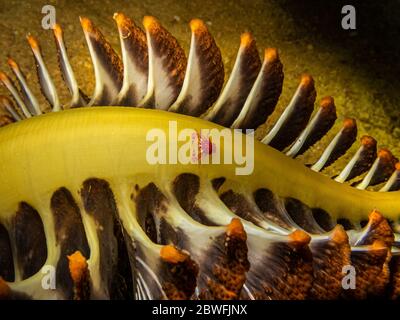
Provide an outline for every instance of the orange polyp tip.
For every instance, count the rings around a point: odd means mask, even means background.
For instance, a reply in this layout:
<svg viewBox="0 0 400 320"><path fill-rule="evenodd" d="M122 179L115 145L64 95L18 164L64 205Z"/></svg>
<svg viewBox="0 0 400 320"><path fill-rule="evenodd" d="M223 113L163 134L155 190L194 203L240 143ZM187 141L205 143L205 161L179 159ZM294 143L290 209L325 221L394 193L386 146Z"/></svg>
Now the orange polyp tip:
<svg viewBox="0 0 400 320"><path fill-rule="evenodd" d="M118 26L122 26L126 23L127 17L122 13L121 13L117 12L119 13L114 13L113 19L115 20Z"/></svg>
<svg viewBox="0 0 400 320"><path fill-rule="evenodd" d="M378 157L383 159L388 160L392 159L392 154L389 150L385 148L381 148L378 152Z"/></svg>
<svg viewBox="0 0 400 320"><path fill-rule="evenodd" d="M199 19L192 19L189 24L192 32L194 33L202 31L207 29L203 21Z"/></svg>
<svg viewBox="0 0 400 320"><path fill-rule="evenodd" d="M373 210L369 215L369 223L372 224L378 223L384 219L384 218L381 213L376 210Z"/></svg>
<svg viewBox="0 0 400 320"><path fill-rule="evenodd" d="M9 80L7 75L5 73L1 72L0 73L0 81L5 82Z"/></svg>
<svg viewBox="0 0 400 320"><path fill-rule="evenodd" d="M328 108L332 107L333 103L334 105L334 101L333 97L329 96L325 96L327 97L322 98L320 104L321 108Z"/></svg>
<svg viewBox="0 0 400 320"><path fill-rule="evenodd" d="M296 230L290 234L289 235L289 239L293 242L300 244L307 244L311 241L311 237L305 232L301 230Z"/></svg>
<svg viewBox="0 0 400 320"><path fill-rule="evenodd" d="M365 136L362 136L361 140L361 144L364 145L374 145L376 144L376 140L372 137L367 135L363 135Z"/></svg>
<svg viewBox="0 0 400 320"><path fill-rule="evenodd" d="M397 162L395 165L395 167L396 171L400 171L400 162Z"/></svg>
<svg viewBox="0 0 400 320"><path fill-rule="evenodd" d="M343 122L343 126L346 128L350 128L355 126L356 125L356 121L354 119L350 118L346 118Z"/></svg>
<svg viewBox="0 0 400 320"><path fill-rule="evenodd" d="M248 46L252 43L254 39L251 33L247 32L241 34L241 46L247 47Z"/></svg>
<svg viewBox="0 0 400 320"><path fill-rule="evenodd" d="M331 239L335 242L339 244L342 244L348 242L348 236L344 229L342 225L336 225L333 230L331 235Z"/></svg>
<svg viewBox="0 0 400 320"><path fill-rule="evenodd" d="M177 249L172 245L166 245L161 248L160 252L160 256L164 261L175 264L178 263L185 261L188 256Z"/></svg>
<svg viewBox="0 0 400 320"><path fill-rule="evenodd" d="M4 278L0 277L0 299L5 299L11 295L11 290L7 283L2 279Z"/></svg>
<svg viewBox="0 0 400 320"><path fill-rule="evenodd" d="M156 18L152 16L144 16L143 21L143 26L144 26L146 30L151 30L157 27L159 24Z"/></svg>
<svg viewBox="0 0 400 320"><path fill-rule="evenodd" d="M18 69L18 66L16 62L10 57L9 57L7 61L8 65L13 69Z"/></svg>
<svg viewBox="0 0 400 320"><path fill-rule="evenodd" d="M85 17L80 17L80 22L82 27L85 32L92 32L93 30L93 24L91 20Z"/></svg>
<svg viewBox="0 0 400 320"><path fill-rule="evenodd" d="M384 241L377 239L379 240L375 240L370 247L373 250L378 250L387 249L387 246Z"/></svg>
<svg viewBox="0 0 400 320"><path fill-rule="evenodd" d="M265 50L265 54L264 56L266 61L274 61L278 59L278 52L276 48L268 48L266 49Z"/></svg>
<svg viewBox="0 0 400 320"><path fill-rule="evenodd" d="M233 218L228 226L227 235L229 236L233 236L238 238L245 239L247 238L247 236L242 223L239 218Z"/></svg>
<svg viewBox="0 0 400 320"><path fill-rule="evenodd" d="M61 39L63 34L61 26L59 24L55 24L53 27L53 31L55 36L57 37L55 38Z"/></svg>
<svg viewBox="0 0 400 320"><path fill-rule="evenodd" d="M27 38L29 44L33 50L37 50L39 47L37 40L32 35L28 35Z"/></svg>
<svg viewBox="0 0 400 320"><path fill-rule="evenodd" d="M88 265L86 259L80 252L81 251L76 251L76 252L69 256L68 255L69 264L69 268L71 276L74 282L80 282L85 274L88 268Z"/></svg>
<svg viewBox="0 0 400 320"><path fill-rule="evenodd" d="M300 85L303 86L308 86L312 84L313 84L313 78L308 74L303 74L301 77Z"/></svg>

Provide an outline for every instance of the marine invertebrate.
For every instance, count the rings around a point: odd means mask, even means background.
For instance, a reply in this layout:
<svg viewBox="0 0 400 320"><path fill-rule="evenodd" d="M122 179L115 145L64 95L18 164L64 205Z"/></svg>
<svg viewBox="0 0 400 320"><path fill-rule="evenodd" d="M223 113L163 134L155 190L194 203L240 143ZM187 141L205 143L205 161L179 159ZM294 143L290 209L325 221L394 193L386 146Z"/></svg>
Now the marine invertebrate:
<svg viewBox="0 0 400 320"><path fill-rule="evenodd" d="M122 59L116 54L100 32L88 18L80 18L93 63L96 83L94 92L89 99L79 88L68 59L61 28L55 25L54 30L61 72L72 96L64 111L54 85L41 54L38 42L30 35L28 40L36 62L40 86L54 112L38 116L42 111L16 62L9 58L9 64L19 83L21 92L3 72L0 79L9 90L16 104L4 96L0 101L5 113L1 123L18 122L0 129L0 274L0 298L125 298L304 299L365 298L383 294L397 299L400 286L398 238L392 230L397 227L399 212L399 178L397 159L386 149L376 152L376 141L370 137L363 137L358 151L334 180L318 172L342 156L356 139L357 128L354 119L347 119L316 163L309 168L291 158L303 153L325 135L336 120L334 101L329 97L324 98L311 120L316 94L313 78L304 74L291 102L262 141L255 143L253 174L246 176L236 176L233 164L150 165L146 158L146 134L152 127L167 131L170 119L176 120L180 128L190 128L195 132L205 129L222 129L219 125L240 129L254 129L264 122L273 111L281 93L283 82L283 69L276 49L267 49L261 63L253 36L248 33L242 35L237 60L227 82L223 87L224 70L219 49L205 25L198 19L190 23L192 35L188 60L174 37L153 17L144 17L144 32L123 14L115 14L122 50ZM357 272L357 288L349 291L342 289L343 267L353 265ZM56 268L56 290L48 290L42 286L43 275L40 271L44 265ZM354 187L345 182L366 173L364 179ZM385 182L380 192L363 189ZM230 149L229 143L221 142L219 152ZM143 108L116 107L135 106Z"/></svg>

